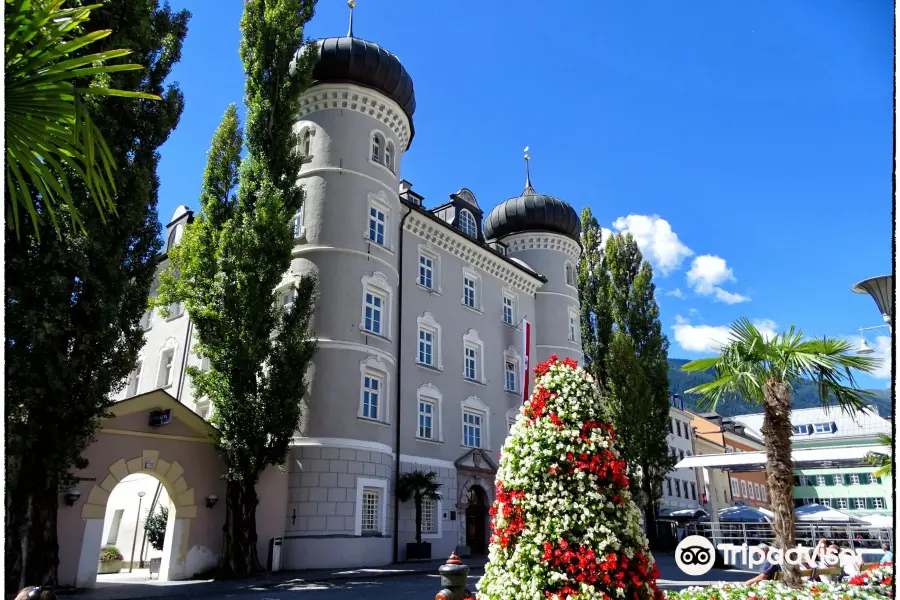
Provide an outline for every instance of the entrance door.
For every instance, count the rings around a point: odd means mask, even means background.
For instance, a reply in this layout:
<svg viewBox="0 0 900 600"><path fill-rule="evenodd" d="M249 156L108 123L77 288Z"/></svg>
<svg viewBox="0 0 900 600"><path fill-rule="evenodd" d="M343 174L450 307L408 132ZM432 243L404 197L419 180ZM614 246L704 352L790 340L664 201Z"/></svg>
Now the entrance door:
<svg viewBox="0 0 900 600"><path fill-rule="evenodd" d="M474 485L469 490L466 514L466 544L474 555L483 555L487 553L487 520L488 512L486 492L480 486Z"/></svg>

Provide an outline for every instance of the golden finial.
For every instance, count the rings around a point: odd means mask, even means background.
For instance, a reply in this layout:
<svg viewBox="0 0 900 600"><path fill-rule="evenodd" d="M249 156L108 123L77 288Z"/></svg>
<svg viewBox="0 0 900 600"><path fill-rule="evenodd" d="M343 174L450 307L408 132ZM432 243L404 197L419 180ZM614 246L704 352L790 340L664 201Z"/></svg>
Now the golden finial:
<svg viewBox="0 0 900 600"><path fill-rule="evenodd" d="M530 164L529 146L524 147L524 159L526 163L526 190L533 190L530 178L530 171L529 162Z"/></svg>
<svg viewBox="0 0 900 600"><path fill-rule="evenodd" d="M350 13L349 28L348 32L347 37L353 37L353 11L356 6L355 0L348 0L347 4L350 9Z"/></svg>

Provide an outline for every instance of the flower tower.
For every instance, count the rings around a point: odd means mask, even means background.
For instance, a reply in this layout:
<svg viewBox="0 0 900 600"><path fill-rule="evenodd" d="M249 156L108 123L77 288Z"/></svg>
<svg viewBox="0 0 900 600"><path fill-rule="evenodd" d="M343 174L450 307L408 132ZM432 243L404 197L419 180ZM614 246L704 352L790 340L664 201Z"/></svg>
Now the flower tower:
<svg viewBox="0 0 900 600"><path fill-rule="evenodd" d="M537 366L534 392L521 411L503 447L496 482L496 500L490 512L493 517L489 561L479 585L478 600L658 600L665 597L656 585L657 571L640 524L640 512L629 496L626 466L614 448L613 428L602 421L600 393L593 378L570 359L559 361L554 354L550 360Z"/></svg>

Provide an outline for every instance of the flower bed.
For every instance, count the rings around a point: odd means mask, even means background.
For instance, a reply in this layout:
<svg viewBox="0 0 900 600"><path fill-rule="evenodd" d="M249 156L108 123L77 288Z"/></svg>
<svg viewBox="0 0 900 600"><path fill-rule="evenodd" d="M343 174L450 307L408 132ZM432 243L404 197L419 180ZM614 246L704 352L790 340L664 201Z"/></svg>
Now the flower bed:
<svg viewBox="0 0 900 600"><path fill-rule="evenodd" d="M666 598L670 600L828 600L882 600L893 597L891 587L887 585L860 586L847 583L827 583L821 582L807 583L798 589L791 588L779 581L764 581L753 585L722 583L707 587L692 587L679 591L666 591Z"/></svg>
<svg viewBox="0 0 900 600"><path fill-rule="evenodd" d="M893 563L884 563L870 566L869 568L850 579L848 583L855 586L867 586L880 585L889 586L893 583L894 571Z"/></svg>

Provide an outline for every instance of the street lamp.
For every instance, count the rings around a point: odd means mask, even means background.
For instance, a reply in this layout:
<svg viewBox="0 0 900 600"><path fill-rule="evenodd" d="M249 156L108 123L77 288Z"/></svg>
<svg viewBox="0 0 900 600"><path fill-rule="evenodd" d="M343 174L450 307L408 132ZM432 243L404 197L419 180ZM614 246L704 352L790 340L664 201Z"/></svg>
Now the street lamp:
<svg viewBox="0 0 900 600"><path fill-rule="evenodd" d="M893 313L892 294L893 283L892 276L888 275L866 279L851 287L851 291L860 294L867 294L872 297L881 313L885 323L890 327L892 320Z"/></svg>
<svg viewBox="0 0 900 600"><path fill-rule="evenodd" d="M134 554L136 546L136 541L139 523L142 499L146 492L144 491L139 491L137 494L139 498L138 510L137 511L135 527L134 534L133 543L130 560L129 573L133 572L134 558Z"/></svg>

